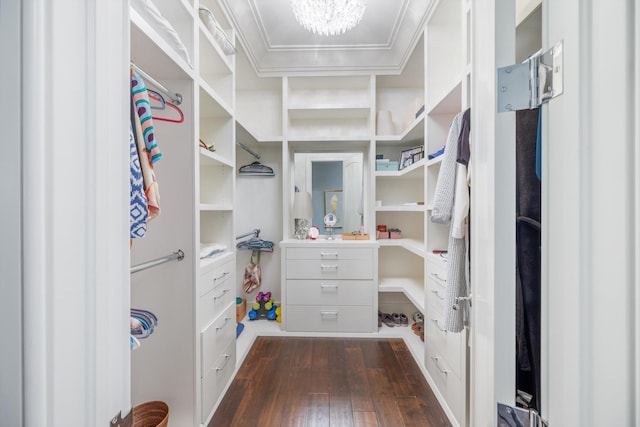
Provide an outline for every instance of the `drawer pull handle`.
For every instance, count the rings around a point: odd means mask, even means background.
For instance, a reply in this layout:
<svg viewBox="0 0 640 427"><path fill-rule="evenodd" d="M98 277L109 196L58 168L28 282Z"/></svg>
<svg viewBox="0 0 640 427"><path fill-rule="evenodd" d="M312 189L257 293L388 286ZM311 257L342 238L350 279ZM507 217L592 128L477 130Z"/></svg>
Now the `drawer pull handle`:
<svg viewBox="0 0 640 427"><path fill-rule="evenodd" d="M224 278L231 273L229 272L224 272L219 276L213 279L214 284L219 280L223 279Z"/></svg>
<svg viewBox="0 0 640 427"><path fill-rule="evenodd" d="M338 288L338 284L321 284L320 286L322 290L327 289L333 289L337 290Z"/></svg>
<svg viewBox="0 0 640 427"><path fill-rule="evenodd" d="M439 362L439 357L433 357L432 355L431 359L433 360L436 367L439 371L445 375L449 374L448 373L448 370L444 369L442 369L439 365L438 360Z"/></svg>
<svg viewBox="0 0 640 427"><path fill-rule="evenodd" d="M442 328L439 324L437 319L433 319L433 317L431 320L437 328L437 329L446 334L447 332L447 330Z"/></svg>
<svg viewBox="0 0 640 427"><path fill-rule="evenodd" d="M219 299L225 296L230 290L231 289L224 289L220 295L218 296L214 296L213 298L214 302L218 299Z"/></svg>
<svg viewBox="0 0 640 427"><path fill-rule="evenodd" d="M338 269L338 265L329 265L321 264L321 269L333 269L337 270Z"/></svg>
<svg viewBox="0 0 640 427"><path fill-rule="evenodd" d="M440 282L445 283L447 282L446 279L442 278L436 273L431 273L431 276L436 280Z"/></svg>
<svg viewBox="0 0 640 427"><path fill-rule="evenodd" d="M320 311L321 317L330 316L335 317L337 318L339 313L338 311Z"/></svg>
<svg viewBox="0 0 640 427"><path fill-rule="evenodd" d="M223 367L216 367L216 372L218 372L224 370L228 361L229 361L231 357L232 356L228 354L224 354L225 360L222 366Z"/></svg>
<svg viewBox="0 0 640 427"><path fill-rule="evenodd" d="M439 290L432 290L431 292L438 298L441 300L444 300L444 297L440 296L439 292L437 291Z"/></svg>
<svg viewBox="0 0 640 427"><path fill-rule="evenodd" d="M224 324L223 322L222 326L218 326L216 327L216 331L218 331L224 329L228 322L228 321L232 319L229 317L225 317L224 320Z"/></svg>
<svg viewBox="0 0 640 427"><path fill-rule="evenodd" d="M320 254L322 259L323 258L332 257L337 259L338 257L338 252L321 252Z"/></svg>

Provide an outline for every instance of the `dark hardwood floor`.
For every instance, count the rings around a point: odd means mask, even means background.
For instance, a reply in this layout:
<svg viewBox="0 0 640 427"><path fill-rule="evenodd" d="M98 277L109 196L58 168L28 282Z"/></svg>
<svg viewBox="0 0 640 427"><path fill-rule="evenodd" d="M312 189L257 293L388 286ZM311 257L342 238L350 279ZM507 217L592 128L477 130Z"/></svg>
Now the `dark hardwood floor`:
<svg viewBox="0 0 640 427"><path fill-rule="evenodd" d="M248 426L271 427L307 426L354 427L422 427L451 426L447 418L402 339L360 339L273 337L258 337L249 352L208 427Z"/></svg>

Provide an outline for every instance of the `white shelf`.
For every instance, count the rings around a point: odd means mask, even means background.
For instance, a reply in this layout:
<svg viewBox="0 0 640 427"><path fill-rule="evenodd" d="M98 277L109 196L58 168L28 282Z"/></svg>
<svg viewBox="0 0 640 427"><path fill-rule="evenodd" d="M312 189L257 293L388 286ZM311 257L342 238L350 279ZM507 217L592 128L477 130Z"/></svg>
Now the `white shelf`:
<svg viewBox="0 0 640 427"><path fill-rule="evenodd" d="M337 119L339 120L352 119L368 120L371 112L370 106L348 106L326 105L313 105L315 106L301 107L294 107L290 106L288 109L289 118L293 120L307 120L311 119L328 120L332 120Z"/></svg>
<svg viewBox="0 0 640 427"><path fill-rule="evenodd" d="M379 277L379 292L402 292L416 307L420 311L424 313L425 309L424 307L425 301L424 284L421 279L402 277Z"/></svg>
<svg viewBox="0 0 640 427"><path fill-rule="evenodd" d="M427 110L429 115L454 114L460 112L461 108L462 86L462 75L460 74L436 97L435 97L434 101L430 103Z"/></svg>
<svg viewBox="0 0 640 427"><path fill-rule="evenodd" d="M200 158L200 162L201 166L218 166L223 165L232 168L234 167L234 162L228 159L224 158L215 152L212 152L203 148L199 148Z"/></svg>
<svg viewBox="0 0 640 427"><path fill-rule="evenodd" d="M375 173L376 177L396 177L398 178L402 177L406 177L414 171L421 170L422 166L426 163L426 159L423 158L417 162L401 170L395 171L376 171Z"/></svg>
<svg viewBox="0 0 640 427"><path fill-rule="evenodd" d="M424 139L424 124L425 112L423 111L415 120L411 122L405 130L401 133L397 135L376 135L376 141L380 143L381 142L402 142L419 141Z"/></svg>
<svg viewBox="0 0 640 427"><path fill-rule="evenodd" d="M207 45L210 49L206 49L208 50L213 49L216 53L217 57L216 60L224 64L230 73L232 72L233 68L228 59L226 55L222 51L220 47L211 34L208 29L200 19L198 19L198 24L199 30L206 41L208 42ZM201 37L200 41L202 44L203 40ZM201 45L201 50L203 47Z"/></svg>
<svg viewBox="0 0 640 427"><path fill-rule="evenodd" d="M430 167L434 165L439 164L443 161L442 160L444 153L441 155L439 155L439 156L432 159L428 159L425 166Z"/></svg>
<svg viewBox="0 0 640 427"><path fill-rule="evenodd" d="M201 79L199 83L201 91L201 117L232 117L232 109L225 101L222 96L213 89L205 80Z"/></svg>
<svg viewBox="0 0 640 427"><path fill-rule="evenodd" d="M233 206L222 204L200 204L199 208L201 212L207 212L226 211L231 211L233 210Z"/></svg>
<svg viewBox="0 0 640 427"><path fill-rule="evenodd" d="M404 238L399 239L379 239L378 241L381 247L401 247L418 256L424 258L425 254L425 244L418 239Z"/></svg>
<svg viewBox="0 0 640 427"><path fill-rule="evenodd" d="M384 206L376 206L376 211L379 212L425 212L425 205L391 205L387 206L383 205Z"/></svg>
<svg viewBox="0 0 640 427"><path fill-rule="evenodd" d="M254 132L246 125L239 120L236 120L236 140L241 142L245 142L249 141L257 143L281 143L283 139L283 135L269 136L258 135Z"/></svg>

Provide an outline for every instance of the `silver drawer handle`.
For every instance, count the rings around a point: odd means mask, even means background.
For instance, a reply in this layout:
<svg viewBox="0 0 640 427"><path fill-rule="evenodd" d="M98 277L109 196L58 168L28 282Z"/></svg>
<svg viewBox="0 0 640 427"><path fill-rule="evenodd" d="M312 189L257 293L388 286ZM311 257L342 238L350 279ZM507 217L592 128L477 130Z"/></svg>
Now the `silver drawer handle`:
<svg viewBox="0 0 640 427"><path fill-rule="evenodd" d="M440 296L439 292L437 291L439 290L432 290L431 292L437 297L441 300L444 300L444 297Z"/></svg>
<svg viewBox="0 0 640 427"><path fill-rule="evenodd" d="M321 264L320 268L323 269L333 269L337 270L338 269L338 265L327 265Z"/></svg>
<svg viewBox="0 0 640 427"><path fill-rule="evenodd" d="M216 372L218 372L224 370L228 361L229 361L231 357L232 356L228 354L224 354L225 360L222 366L223 367L216 367Z"/></svg>
<svg viewBox="0 0 640 427"><path fill-rule="evenodd" d="M329 316L338 317L339 312L337 311L320 311L321 317Z"/></svg>
<svg viewBox="0 0 640 427"><path fill-rule="evenodd" d="M434 357L432 356L431 358L434 362L437 369L442 373L446 375L448 374L448 370L444 369L442 369L439 365L438 360L439 362L439 357Z"/></svg>
<svg viewBox="0 0 640 427"><path fill-rule="evenodd" d="M438 281L444 283L448 282L447 281L446 279L442 278L436 273L431 273L431 276Z"/></svg>
<svg viewBox="0 0 640 427"><path fill-rule="evenodd" d="M218 331L224 329L228 321L232 319L229 317L225 317L224 320L224 322L222 326L218 326L216 327L216 331Z"/></svg>
<svg viewBox="0 0 640 427"><path fill-rule="evenodd" d="M433 319L433 317L431 320L435 325L437 328L437 329L446 334L447 332L447 330L442 328L439 324L437 319Z"/></svg>
<svg viewBox="0 0 640 427"><path fill-rule="evenodd" d="M320 252L321 258L331 257L338 258L338 252Z"/></svg>
<svg viewBox="0 0 640 427"><path fill-rule="evenodd" d="M223 279L224 278L231 273L229 272L224 272L219 276L213 279L214 284L219 280Z"/></svg>
<svg viewBox="0 0 640 427"><path fill-rule="evenodd" d="M338 284L321 284L320 286L322 290L327 289L333 289L337 290L338 288Z"/></svg>
<svg viewBox="0 0 640 427"><path fill-rule="evenodd" d="M213 298L214 302L218 299L219 299L225 296L230 290L231 289L224 289L220 295L218 296L214 296Z"/></svg>

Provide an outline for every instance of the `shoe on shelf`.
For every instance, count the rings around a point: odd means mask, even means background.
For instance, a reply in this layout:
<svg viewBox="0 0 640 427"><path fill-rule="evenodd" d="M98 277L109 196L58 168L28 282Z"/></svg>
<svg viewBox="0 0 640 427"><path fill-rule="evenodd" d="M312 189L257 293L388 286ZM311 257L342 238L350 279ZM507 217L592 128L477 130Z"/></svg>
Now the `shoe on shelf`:
<svg viewBox="0 0 640 427"><path fill-rule="evenodd" d="M386 326L391 327L395 327L396 325L393 318L391 314L385 313L380 313L381 317L380 321L386 325Z"/></svg>

